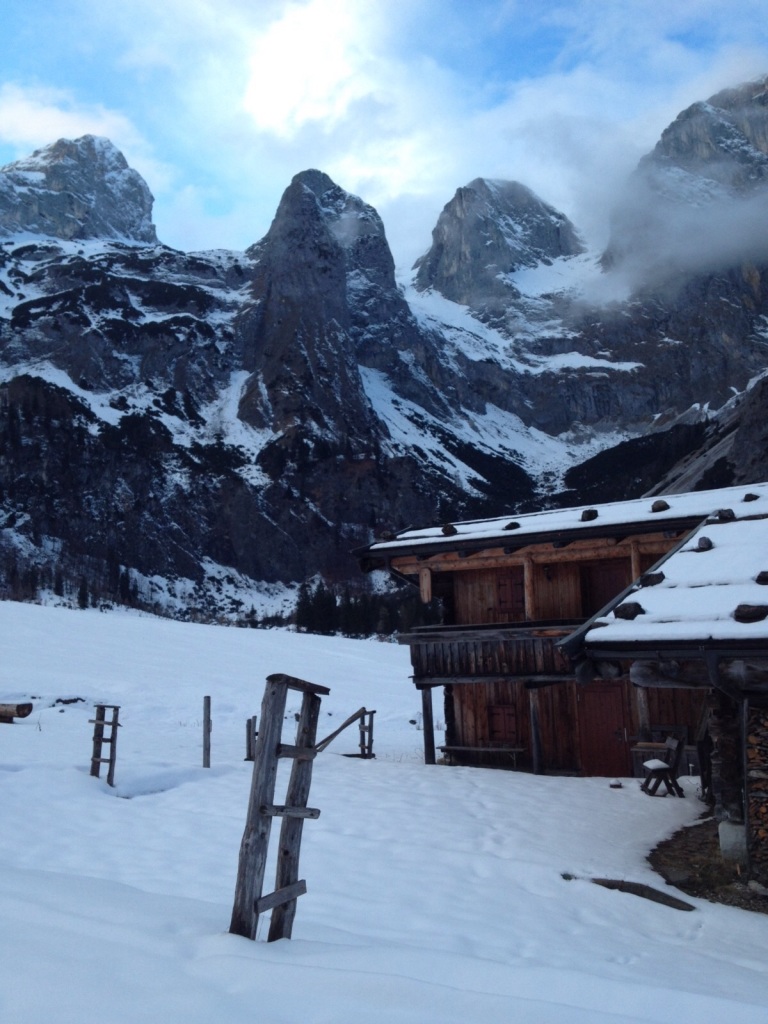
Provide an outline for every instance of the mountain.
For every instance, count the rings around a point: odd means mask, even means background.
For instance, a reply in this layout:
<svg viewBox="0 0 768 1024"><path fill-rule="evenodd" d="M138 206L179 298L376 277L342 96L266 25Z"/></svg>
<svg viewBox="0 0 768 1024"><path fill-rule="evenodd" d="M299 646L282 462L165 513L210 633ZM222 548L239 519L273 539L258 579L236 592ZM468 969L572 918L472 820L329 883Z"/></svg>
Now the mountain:
<svg viewBox="0 0 768 1024"><path fill-rule="evenodd" d="M374 209L315 169L297 174L285 191L267 235L244 252L180 253L156 241L150 190L109 141L92 137L60 141L0 170L0 581L5 596L33 596L43 587L71 597L85 588L91 600L125 600L183 615L238 618L293 602L296 583L317 575L332 583L361 586L350 551L378 534L416 524L635 494L683 479L738 481L763 472L761 430L762 374L768 321L768 265L751 229L738 244L742 213L765 201L764 86L753 83L684 112L632 177L606 253L587 252L574 224L520 183L474 179L447 204L410 282L397 282L383 223ZM691 218L720 236L718 216L730 212L730 242L685 262L663 225ZM657 230L656 257L641 230ZM652 194L645 221L636 213Z"/></svg>
<svg viewBox="0 0 768 1024"><path fill-rule="evenodd" d="M628 182L626 192L613 218L612 235L603 261L614 270L621 268L634 284L657 287L664 281L717 268L724 269L748 260L762 262L768 258L768 245L763 227L768 211L768 79L762 78L733 89L728 89L687 108L665 129L653 151L643 158Z"/></svg>
<svg viewBox="0 0 768 1024"><path fill-rule="evenodd" d="M151 219L153 198L145 182L137 172L129 167L124 157L108 140L87 135L75 141L62 140L0 170L0 233L14 234L26 231L66 240L106 238L151 243L158 241Z"/></svg>
<svg viewBox="0 0 768 1024"><path fill-rule="evenodd" d="M433 232L432 247L416 263L416 286L421 292L431 287L451 301L470 306L476 311L504 309L510 301L521 296L509 277L516 271L584 252L585 247L572 223L562 214L544 202L529 189L517 182L496 181L478 178L458 190L453 198L443 209Z"/></svg>

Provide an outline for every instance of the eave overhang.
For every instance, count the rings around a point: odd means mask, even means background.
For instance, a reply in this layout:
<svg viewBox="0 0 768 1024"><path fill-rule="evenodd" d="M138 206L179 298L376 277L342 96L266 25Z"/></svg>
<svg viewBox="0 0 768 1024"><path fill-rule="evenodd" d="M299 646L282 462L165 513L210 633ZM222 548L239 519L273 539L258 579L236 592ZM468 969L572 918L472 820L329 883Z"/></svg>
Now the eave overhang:
<svg viewBox="0 0 768 1024"><path fill-rule="evenodd" d="M517 552L534 545L551 544L555 549L565 547L577 541L590 541L606 539L621 540L632 536L665 534L676 535L683 531L689 532L701 523L701 516L691 516L652 521L647 518L635 521L538 532L525 532L519 535L515 531L501 532L473 538L430 538L408 542L377 542L352 552L364 572L380 569L392 570L398 558L421 558L427 565L430 557L449 554L469 554L501 548L507 553Z"/></svg>

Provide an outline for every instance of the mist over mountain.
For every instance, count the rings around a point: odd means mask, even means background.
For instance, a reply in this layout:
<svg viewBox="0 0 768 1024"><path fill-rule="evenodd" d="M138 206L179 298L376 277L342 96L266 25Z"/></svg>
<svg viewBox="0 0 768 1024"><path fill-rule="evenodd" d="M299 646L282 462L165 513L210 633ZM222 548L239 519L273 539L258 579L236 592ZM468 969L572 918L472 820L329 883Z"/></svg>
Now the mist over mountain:
<svg viewBox="0 0 768 1024"><path fill-rule="evenodd" d="M526 185L476 178L447 202L410 282L397 282L384 227L375 209L317 170L303 171L287 186L267 235L244 252L179 253L156 241L150 189L108 140L91 137L56 143L0 170L0 587L4 596L34 597L42 587L70 597L84 584L91 600L128 601L178 614L236 618L292 602L295 584L315 575L338 585L362 586L350 551L380 533L418 524L639 494L663 484L670 489L754 480L767 474L762 416L768 321L768 255L764 247L768 173L766 82L722 92L680 114L631 178L605 253L587 252L577 227Z"/></svg>
<svg viewBox="0 0 768 1024"><path fill-rule="evenodd" d="M768 86L765 78L716 94L706 101L692 104L665 129L653 151L643 158L629 182L613 218L611 238L604 259L607 268L626 274L633 288L659 286L672 277L726 268L740 262L768 259L768 242L764 228L768 210Z"/></svg>

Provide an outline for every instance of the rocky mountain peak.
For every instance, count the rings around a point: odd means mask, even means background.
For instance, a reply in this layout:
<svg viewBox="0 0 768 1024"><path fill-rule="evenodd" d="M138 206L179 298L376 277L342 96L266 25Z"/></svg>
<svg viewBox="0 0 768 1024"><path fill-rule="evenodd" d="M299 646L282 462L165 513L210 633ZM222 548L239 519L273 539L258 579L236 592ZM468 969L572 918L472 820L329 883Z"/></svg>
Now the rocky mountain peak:
<svg viewBox="0 0 768 1024"><path fill-rule="evenodd" d="M432 235L432 247L416 263L416 287L422 291L432 287L451 300L477 308L492 307L509 300L515 290L506 277L516 270L582 252L584 248L576 230L567 217L545 202L525 186L517 182L477 178L457 192L441 213Z"/></svg>
<svg viewBox="0 0 768 1024"><path fill-rule="evenodd" d="M9 236L24 231L68 240L99 238L154 243L158 240L152 220L153 197L143 178L128 165L122 153L107 139L90 135L74 140L62 139L0 169L0 231Z"/></svg>
<svg viewBox="0 0 768 1024"><path fill-rule="evenodd" d="M605 268L626 270L634 287L657 287L662 281L677 281L692 273L716 271L745 259L760 260L768 259L768 250L761 227L768 213L768 75L757 80L722 92L686 108L664 131L654 150L641 160L613 216L610 243L603 259Z"/></svg>
<svg viewBox="0 0 768 1024"><path fill-rule="evenodd" d="M641 168L674 167L700 176L736 192L747 191L768 179L768 75L735 88L723 90L706 101L694 103L682 112L664 131L653 152L641 162Z"/></svg>
<svg viewBox="0 0 768 1024"><path fill-rule="evenodd" d="M324 255L347 277L354 275L358 281L350 281L351 286L359 288L362 280L387 289L395 289L394 263L387 241L383 224L376 210L358 197L344 190L322 171L311 169L295 175L282 197L275 218L266 237L249 251L250 255L262 258L269 253L270 260L294 259L304 253L313 261L318 254ZM324 279L329 268L323 270Z"/></svg>

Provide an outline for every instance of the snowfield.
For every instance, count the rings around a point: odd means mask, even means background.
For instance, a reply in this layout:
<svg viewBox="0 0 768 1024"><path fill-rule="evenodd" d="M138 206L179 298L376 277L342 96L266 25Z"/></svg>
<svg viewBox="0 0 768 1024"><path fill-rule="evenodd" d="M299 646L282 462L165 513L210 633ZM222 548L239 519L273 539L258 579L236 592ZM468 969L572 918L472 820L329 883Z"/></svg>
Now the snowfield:
<svg viewBox="0 0 768 1024"><path fill-rule="evenodd" d="M607 781L423 765L418 698L410 682L407 650L395 644L187 624L118 612L104 614L0 602L0 701L34 700L32 716L0 728L0 1020L5 1024L253 1024L405 1024L629 1024L633 1022L758 1024L766 1020L768 917L696 900L690 914L590 883L591 876L663 885L644 859L655 843L700 815L695 779L684 779L689 800L649 799L633 780L614 790ZM361 706L376 709L373 762L342 756L357 749L356 726L344 733L316 760L309 803L323 812L304 826L301 871L309 890L299 901L292 941L266 943L267 914L256 943L228 934L239 845L245 820L251 765L244 760L246 718L259 712L265 675L283 671L332 688L321 709L320 739ZM88 776L94 701L121 704L115 789ZM212 768L201 768L203 696L213 698ZM285 736L289 743L299 694L290 694Z"/></svg>

